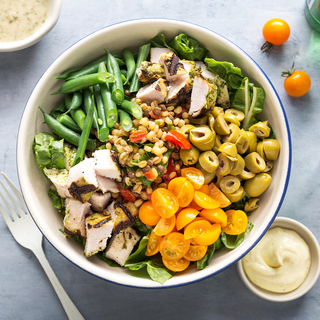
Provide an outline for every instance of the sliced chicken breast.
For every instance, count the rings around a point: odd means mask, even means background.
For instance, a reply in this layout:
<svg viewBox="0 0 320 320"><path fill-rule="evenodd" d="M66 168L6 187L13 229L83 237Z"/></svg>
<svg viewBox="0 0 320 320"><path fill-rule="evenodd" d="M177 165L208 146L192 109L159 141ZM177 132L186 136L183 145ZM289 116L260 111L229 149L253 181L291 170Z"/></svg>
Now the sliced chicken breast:
<svg viewBox="0 0 320 320"><path fill-rule="evenodd" d="M168 89L167 84L165 79L161 78L159 79L153 83L145 86L139 89L137 93L136 97L146 103L150 103L156 100L158 103L162 103L165 99L167 95Z"/></svg>
<svg viewBox="0 0 320 320"><path fill-rule="evenodd" d="M169 104L175 105L186 104L189 102L191 93L192 85L192 78L191 80L187 74L186 76L182 77L178 80L176 81L170 82L170 84L168 92L166 99L166 103Z"/></svg>
<svg viewBox="0 0 320 320"><path fill-rule="evenodd" d="M113 179L98 175L96 175L97 180L98 184L98 189L102 191L104 193L109 192L118 193L119 191L116 181Z"/></svg>
<svg viewBox="0 0 320 320"><path fill-rule="evenodd" d="M160 63L164 65L165 74L166 78L169 82L173 81L177 81L182 78L187 76L188 72L184 69L183 63L182 63L177 55L173 53L165 53L167 54L162 54L160 58Z"/></svg>
<svg viewBox="0 0 320 320"><path fill-rule="evenodd" d="M98 212L102 212L107 206L111 198L111 194L109 193L105 193L95 192L88 201L91 205L92 210Z"/></svg>
<svg viewBox="0 0 320 320"><path fill-rule="evenodd" d="M160 58L162 54L170 53L174 53L171 49L167 48L157 48L155 47L150 49L150 59L151 63L160 63Z"/></svg>
<svg viewBox="0 0 320 320"><path fill-rule="evenodd" d="M158 63L152 63L147 61L143 61L140 66L136 71L140 82L149 83L156 81L160 78L164 78L165 76L164 66Z"/></svg>
<svg viewBox="0 0 320 320"><path fill-rule="evenodd" d="M130 227L124 230L123 230L118 234L113 236L106 250L105 255L108 258L113 260L119 264L119 265L124 266L125 262L131 253L135 245L141 238L136 232L133 228Z"/></svg>
<svg viewBox="0 0 320 320"><path fill-rule="evenodd" d="M93 153L94 158L93 167L97 175L103 176L106 177L113 179L121 179L121 174L116 160L116 156L114 152L109 150L110 149L107 149L103 150L98 150Z"/></svg>
<svg viewBox="0 0 320 320"><path fill-rule="evenodd" d="M103 251L106 247L108 238L110 237L113 229L114 221L112 220L110 215L107 216L103 214L99 213L95 213L86 217L86 242L85 246L84 253L87 257L89 257L95 254L100 251Z"/></svg>
<svg viewBox="0 0 320 320"><path fill-rule="evenodd" d="M64 225L64 232L66 236L78 235L84 238L86 237L86 226L85 219L86 215L91 214L91 206L89 202L83 203L77 200L71 198L67 198L65 202L66 210L66 214L63 221Z"/></svg>
<svg viewBox="0 0 320 320"><path fill-rule="evenodd" d="M65 169L50 169L44 168L43 170L46 176L49 178L56 188L58 193L60 197L64 198L71 197L71 196L68 190L68 184L67 186L68 176L68 171Z"/></svg>
<svg viewBox="0 0 320 320"><path fill-rule="evenodd" d="M125 203L124 202L116 201L113 206L115 224L114 225L114 231L112 231L116 234L120 232L122 230L132 225L138 215L138 210L133 203L129 202ZM108 210L109 206L107 209Z"/></svg>
<svg viewBox="0 0 320 320"><path fill-rule="evenodd" d="M216 79L217 75L208 70L207 69L205 63L201 61L195 61L196 66L201 70L201 76L207 80L209 79L214 80Z"/></svg>

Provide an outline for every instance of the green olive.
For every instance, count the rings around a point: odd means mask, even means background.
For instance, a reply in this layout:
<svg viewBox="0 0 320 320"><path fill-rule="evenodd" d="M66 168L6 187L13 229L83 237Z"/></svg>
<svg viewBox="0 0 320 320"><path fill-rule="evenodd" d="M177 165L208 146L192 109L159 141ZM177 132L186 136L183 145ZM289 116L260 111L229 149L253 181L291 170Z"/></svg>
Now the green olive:
<svg viewBox="0 0 320 320"><path fill-rule="evenodd" d="M229 174L233 168L234 164L234 162L227 158L227 156L222 153L221 152L218 156L219 160L219 165L217 169L217 173L222 176L225 176Z"/></svg>
<svg viewBox="0 0 320 320"><path fill-rule="evenodd" d="M196 168L200 170L203 173L204 177L204 184L208 184L215 178L216 172L210 173L205 170L201 167L200 163L199 162L196 164Z"/></svg>
<svg viewBox="0 0 320 320"><path fill-rule="evenodd" d="M271 160L277 160L280 149L280 146L279 141L278 141L274 139L266 139L262 141L263 145L263 149L266 159Z"/></svg>
<svg viewBox="0 0 320 320"><path fill-rule="evenodd" d="M191 124L202 125L206 125L208 120L208 118L206 114L205 116L203 116L195 118L190 117L189 119Z"/></svg>
<svg viewBox="0 0 320 320"><path fill-rule="evenodd" d="M220 182L220 189L225 193L233 193L239 189L241 183L240 182L239 178L236 177L231 175L230 175L223 177Z"/></svg>
<svg viewBox="0 0 320 320"><path fill-rule="evenodd" d="M230 142L224 142L218 149L218 151L225 154L229 159L233 161L237 161L237 150L236 145Z"/></svg>
<svg viewBox="0 0 320 320"><path fill-rule="evenodd" d="M215 132L211 131L209 127L205 126L200 126L202 127L197 127L190 130L189 135L190 142L195 146L202 151L206 151L210 150L214 147L215 139Z"/></svg>
<svg viewBox="0 0 320 320"><path fill-rule="evenodd" d="M195 128L195 126L188 124L187 125L183 125L179 130L180 133L186 138L188 138L188 133L189 133L191 129Z"/></svg>
<svg viewBox="0 0 320 320"><path fill-rule="evenodd" d="M208 151L201 153L199 157L199 162L202 168L208 172L210 173L214 173L219 165L219 160L216 154L212 151Z"/></svg>
<svg viewBox="0 0 320 320"><path fill-rule="evenodd" d="M220 135L226 135L230 133L230 130L226 122L221 114L219 114L216 118L214 124L214 128L216 133Z"/></svg>
<svg viewBox="0 0 320 320"><path fill-rule="evenodd" d="M235 192L231 193L224 193L230 201L234 203L240 201L243 196L244 192L244 190L242 186L240 186Z"/></svg>
<svg viewBox="0 0 320 320"><path fill-rule="evenodd" d="M224 109L221 107L214 107L212 111L211 110L211 114L215 117L213 118L217 118L219 115L224 115Z"/></svg>
<svg viewBox="0 0 320 320"><path fill-rule="evenodd" d="M194 164L198 161L200 152L199 151L196 147L192 146L192 148L190 149L180 149L180 158L185 165L189 166Z"/></svg>
<svg viewBox="0 0 320 320"><path fill-rule="evenodd" d="M254 173L258 173L263 171L265 169L266 165L264 160L257 152L253 152L251 153L250 153L244 158L245 162L245 167L249 170Z"/></svg>
<svg viewBox="0 0 320 320"><path fill-rule="evenodd" d="M232 175L236 176L242 173L245 167L245 162L243 158L238 154L237 155L237 161L234 162L234 166L230 173Z"/></svg>
<svg viewBox="0 0 320 320"><path fill-rule="evenodd" d="M249 129L250 132L254 132L258 138L263 139L267 138L270 134L271 129L268 126L268 121L261 122L261 121L251 126Z"/></svg>
<svg viewBox="0 0 320 320"><path fill-rule="evenodd" d="M240 129L237 125L233 124L231 124L227 127L229 127L229 134L224 136L223 136L222 140L225 142L237 143L236 142L240 135Z"/></svg>
<svg viewBox="0 0 320 320"><path fill-rule="evenodd" d="M265 161L266 165L266 168L261 172L266 172L270 171L273 167L273 163L274 164L272 160L267 160Z"/></svg>
<svg viewBox="0 0 320 320"><path fill-rule="evenodd" d="M232 108L225 110L225 115L229 115L230 114L234 116L241 122L243 120L245 116L243 112L233 108Z"/></svg>
<svg viewBox="0 0 320 320"><path fill-rule="evenodd" d="M237 117L230 113L225 113L223 116L224 119L227 123L231 124L231 123L236 125L236 126L240 127L240 122L237 118Z"/></svg>
<svg viewBox="0 0 320 320"><path fill-rule="evenodd" d="M245 181L244 185L244 189L249 196L252 197L259 197L269 186L271 182L272 176L267 173L260 173L256 175L255 176L255 177L249 180Z"/></svg>
<svg viewBox="0 0 320 320"><path fill-rule="evenodd" d="M256 151L257 143L257 137L255 133L254 132L246 131L248 138L249 142L249 146L248 151L251 152L252 152Z"/></svg>
<svg viewBox="0 0 320 320"><path fill-rule="evenodd" d="M251 212L259 208L259 205L257 203L259 200L259 198L250 198L248 202L246 202L244 207L244 211L249 212Z"/></svg>
<svg viewBox="0 0 320 320"><path fill-rule="evenodd" d="M261 141L257 144L256 151L264 160L266 160L266 159L263 148L263 141Z"/></svg>
<svg viewBox="0 0 320 320"><path fill-rule="evenodd" d="M237 150L239 154L243 154L248 150L249 146L249 139L246 131L242 129L240 131L240 135L235 144L237 148Z"/></svg>
<svg viewBox="0 0 320 320"><path fill-rule="evenodd" d="M208 122L209 128L212 130L210 131L214 131L214 125L215 119L213 115L214 114L209 113L208 116Z"/></svg>
<svg viewBox="0 0 320 320"><path fill-rule="evenodd" d="M215 177L215 178L213 182L214 182L215 185L219 188L220 188L220 183L224 176L220 175L217 171Z"/></svg>
<svg viewBox="0 0 320 320"><path fill-rule="evenodd" d="M244 168L244 169L239 175L240 178L244 180L248 180L253 178L255 175L255 174L249 171L248 172L246 168Z"/></svg>

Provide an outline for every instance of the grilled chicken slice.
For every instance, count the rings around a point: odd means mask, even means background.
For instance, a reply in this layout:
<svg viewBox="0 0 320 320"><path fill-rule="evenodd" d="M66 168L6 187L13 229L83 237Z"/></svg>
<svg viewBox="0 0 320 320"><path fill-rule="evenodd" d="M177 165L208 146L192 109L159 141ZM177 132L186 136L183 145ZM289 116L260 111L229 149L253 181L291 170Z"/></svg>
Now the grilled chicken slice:
<svg viewBox="0 0 320 320"><path fill-rule="evenodd" d="M112 220L115 220L115 211L114 207L115 201L114 201L107 207L106 211L109 213L110 213Z"/></svg>
<svg viewBox="0 0 320 320"><path fill-rule="evenodd" d="M191 97L191 102L189 112L190 117L196 117L201 113L205 113L215 106L215 102L217 97L217 87L213 84L201 77L196 76L194 80L192 92Z"/></svg>
<svg viewBox="0 0 320 320"><path fill-rule="evenodd" d="M109 192L118 193L119 191L117 184L114 179L113 179L98 175L96 175L96 177L98 184L98 189L102 191L104 193Z"/></svg>
<svg viewBox="0 0 320 320"><path fill-rule="evenodd" d="M88 201L91 205L92 210L97 212L101 212L105 209L111 198L111 194L109 193L105 193L95 192Z"/></svg>
<svg viewBox="0 0 320 320"><path fill-rule="evenodd" d="M118 201L116 201L113 206L115 224L114 225L114 231L112 231L116 234L120 232L122 230L132 225L138 215L138 209L137 209L132 202L125 203ZM110 208L108 207L107 211Z"/></svg>
<svg viewBox="0 0 320 320"><path fill-rule="evenodd" d="M67 198L65 202L66 210L66 214L63 221L64 225L64 232L66 236L78 235L83 238L87 237L86 236L86 226L85 219L86 215L91 213L91 206L89 202L83 203L77 200L71 198Z"/></svg>
<svg viewBox="0 0 320 320"><path fill-rule="evenodd" d="M119 264L119 265L124 266L125 262L131 253L135 245L141 238L136 232L133 228L130 227L120 232L120 233L113 236L106 250L105 255L106 257L113 260Z"/></svg>
<svg viewBox="0 0 320 320"><path fill-rule="evenodd" d="M85 246L84 253L87 257L89 257L106 248L107 241L111 234L113 229L114 221L112 220L110 215L106 215L99 213L95 213L86 217L86 242Z"/></svg>
<svg viewBox="0 0 320 320"><path fill-rule="evenodd" d="M165 76L164 66L158 63L152 63L147 61L143 61L140 66L136 71L139 79L141 82L148 83L154 82L160 78L164 78Z"/></svg>
<svg viewBox="0 0 320 320"><path fill-rule="evenodd" d="M70 169L69 174L67 185L68 185L68 190L72 197L82 202L88 201L93 193L97 190L98 184L95 171L93 167L93 163L94 159L90 158L82 161Z"/></svg>
<svg viewBox="0 0 320 320"><path fill-rule="evenodd" d="M171 49L167 48L157 48L155 47L150 49L150 59L151 63L160 63L161 59L160 59L162 54L170 53L174 53Z"/></svg>
<svg viewBox="0 0 320 320"><path fill-rule="evenodd" d="M77 152L77 148L69 144L65 143L64 146L64 160L65 166L68 171L70 170L72 166Z"/></svg>
<svg viewBox="0 0 320 320"><path fill-rule="evenodd" d="M191 91L192 87L192 79L187 75L180 78L180 79L176 81L170 82L170 84L168 92L166 99L166 103L169 104L176 105L187 104L190 100Z"/></svg>
<svg viewBox="0 0 320 320"><path fill-rule="evenodd" d="M165 79L161 78L151 84L145 86L141 88L140 89L137 93L136 97L142 100L142 102L150 103L156 100L159 102L157 103L162 103L165 99L167 95L168 89L167 84Z"/></svg>
<svg viewBox="0 0 320 320"><path fill-rule="evenodd" d="M169 82L173 81L177 81L182 78L187 77L188 73L184 68L183 63L182 63L177 55L173 53L166 53L161 55L160 59L160 63L164 65L165 74L166 78Z"/></svg>
<svg viewBox="0 0 320 320"><path fill-rule="evenodd" d="M49 178L56 188L59 195L61 198L71 197L70 193L69 193L67 184L68 178L68 171L65 169L50 169L44 168L43 170L46 176Z"/></svg>
<svg viewBox="0 0 320 320"><path fill-rule="evenodd" d="M116 156L114 152L109 150L110 149L106 149L104 150L98 150L93 153L94 159L93 167L97 175L103 176L106 177L113 179L121 179L121 175L118 164L117 163Z"/></svg>

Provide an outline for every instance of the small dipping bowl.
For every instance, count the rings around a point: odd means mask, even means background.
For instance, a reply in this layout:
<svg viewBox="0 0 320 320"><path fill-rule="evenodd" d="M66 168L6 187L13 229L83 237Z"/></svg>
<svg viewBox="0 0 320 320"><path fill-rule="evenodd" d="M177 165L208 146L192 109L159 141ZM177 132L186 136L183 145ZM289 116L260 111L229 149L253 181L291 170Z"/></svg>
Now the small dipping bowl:
<svg viewBox="0 0 320 320"><path fill-rule="evenodd" d="M61 8L62 0L49 0L49 4L48 15L43 25L33 34L26 38L22 40L10 42L0 42L0 52L9 52L21 50L31 46L36 43L40 40L54 27L57 22L59 18Z"/></svg>
<svg viewBox="0 0 320 320"><path fill-rule="evenodd" d="M294 231L303 238L309 247L311 256L311 260L310 269L307 276L302 284L296 289L290 292L284 293L279 293L268 291L257 286L250 280L245 272L243 267L242 260L237 261L237 267L239 275L243 282L247 288L258 296L264 299L275 302L284 302L294 300L302 296L308 292L313 286L317 280L319 276L320 272L320 249L319 244L317 240L311 231L305 226L299 222L295 220L289 218L283 217L277 217L271 226L270 229L277 227Z"/></svg>

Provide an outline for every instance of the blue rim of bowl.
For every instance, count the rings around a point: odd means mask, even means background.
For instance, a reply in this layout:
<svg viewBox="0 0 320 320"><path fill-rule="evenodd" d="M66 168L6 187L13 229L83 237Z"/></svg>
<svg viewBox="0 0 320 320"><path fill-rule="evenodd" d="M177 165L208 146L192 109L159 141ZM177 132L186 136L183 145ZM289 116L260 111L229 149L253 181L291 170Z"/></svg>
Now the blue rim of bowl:
<svg viewBox="0 0 320 320"><path fill-rule="evenodd" d="M154 20L179 22L192 25L204 29L221 37L236 47L244 53L260 70L268 81L278 100L285 120L288 138L289 155L288 156L288 167L285 184L281 198L273 216L269 223L258 239L254 243L253 245L235 260L217 271L198 279L186 282L180 284L168 285L163 286L159 285L151 287L143 286L138 286L121 283L104 278L89 271L83 268L71 260L58 250L47 238L44 234L43 234L47 241L62 255L69 261L81 269L103 280L122 286L140 289L168 289L192 284L209 278L223 271L239 261L241 259L258 243L270 227L277 215L283 202L288 186L291 171L292 155L292 146L288 120L282 103L280 98L272 83L266 74L253 58L247 54L244 50L230 40L216 32L211 30L208 28L193 23L175 19L163 18L143 18L137 19L127 20L115 23L99 29L92 32L75 42L61 53L48 67L43 73L35 85L27 101L26 105L27 105L34 90L43 76L54 62L69 49L79 42L97 32L121 24L143 20L146 21L156 21ZM17 162L18 178L21 190L22 190L21 185L18 167L18 163ZM23 113L20 120L19 129L20 130L21 123L24 112ZM32 217L39 230L42 232L41 230ZM29 210L30 214L32 215L31 210ZM18 154L18 149L16 153ZM17 140L19 135L18 133ZM22 195L24 197L23 192Z"/></svg>

